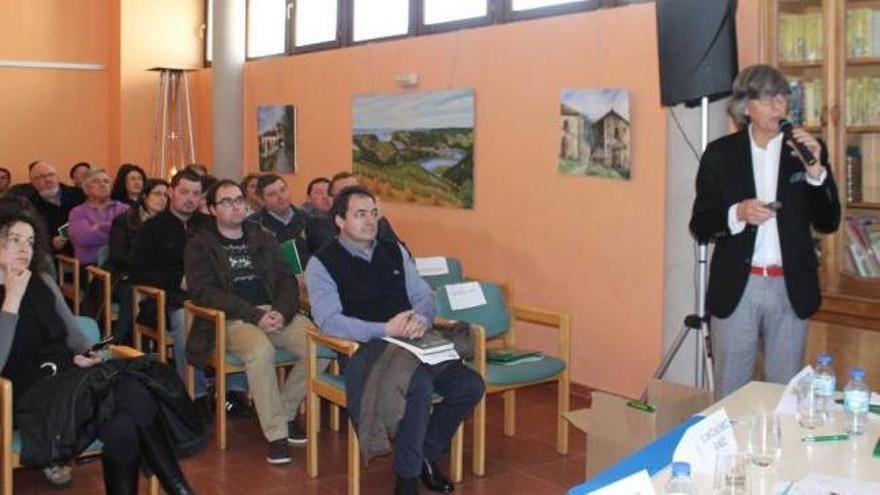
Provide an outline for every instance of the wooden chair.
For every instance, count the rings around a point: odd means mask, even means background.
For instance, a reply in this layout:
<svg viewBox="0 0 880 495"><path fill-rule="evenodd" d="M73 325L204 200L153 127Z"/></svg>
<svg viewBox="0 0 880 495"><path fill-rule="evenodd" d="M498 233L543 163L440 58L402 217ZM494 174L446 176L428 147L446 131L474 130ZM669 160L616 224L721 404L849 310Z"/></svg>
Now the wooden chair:
<svg viewBox="0 0 880 495"><path fill-rule="evenodd" d="M547 382L556 382L558 386L557 415L557 451L564 456L568 451L568 424L562 415L569 410L570 392L570 320L568 315L553 311L510 303L506 287L487 282L480 282L487 301L486 305L460 310L451 310L446 290L437 290L437 316L444 319L466 321L472 324L475 332L475 358L472 366L484 377L487 395L493 393L502 393L504 397L504 435L511 436L515 435L515 402L517 389ZM493 341L506 346L513 346L515 342L515 321L552 328L557 331L557 349L558 357L546 356L539 361L508 366L489 364L486 360L487 341ZM484 397L474 411L473 472L479 476L485 475L486 398Z"/></svg>
<svg viewBox="0 0 880 495"><path fill-rule="evenodd" d="M116 320L118 316L118 309L112 301L112 276L109 271L93 266L89 266L85 268L91 279L99 280L101 285L101 303L100 318L103 329L103 337L106 338L112 333L112 322Z"/></svg>
<svg viewBox="0 0 880 495"><path fill-rule="evenodd" d="M167 363L168 357L168 347L174 344L173 336L167 332L166 295L165 290L145 285L134 285L133 290L132 301L133 323L133 342L135 349L142 351L143 337L145 336L156 342L158 358L163 363ZM140 310L139 304L141 300L153 298L156 309L156 326L152 327L138 322Z"/></svg>
<svg viewBox="0 0 880 495"><path fill-rule="evenodd" d="M215 373L215 414L216 440L218 448L224 451L227 447L227 441L225 405L227 387L226 382L227 375L245 371L244 363L235 355L226 351L226 317L224 311L200 306L189 300L184 303L185 325L184 334L187 339L195 318L205 319L213 324L215 335L215 343L213 361ZM285 368L294 365L300 358L281 348L276 348L275 355L275 365L278 372L279 386L283 381ZM194 393L194 369L191 365L187 365L187 387L192 397Z"/></svg>
<svg viewBox="0 0 880 495"><path fill-rule="evenodd" d="M341 375L330 372L317 373L317 360L319 356L319 349L323 347L350 357L358 350L358 343L329 336L320 332L316 327L312 326L307 330L307 367L308 385L307 408L307 470L309 477L316 478L318 474L318 420L320 412L320 400L324 399L341 408L347 407L344 381ZM360 495L360 447L355 428L350 418L348 424L348 495ZM452 441L450 456L451 470L450 474L453 481L457 482L461 481L463 473L463 423L458 429Z"/></svg>
<svg viewBox="0 0 880 495"><path fill-rule="evenodd" d="M18 433L13 430L13 403L12 382L4 378L0 378L0 495L13 495L13 470L22 466L20 462L21 440ZM77 317L80 328L86 336L93 342L97 342L100 337L97 323L88 318ZM121 359L139 357L141 353L129 347L121 346L110 346L111 357ZM93 455L101 452L101 443L96 440L83 455ZM159 489L158 481L153 475L150 479L150 494L158 495Z"/></svg>
<svg viewBox="0 0 880 495"><path fill-rule="evenodd" d="M60 254L56 254L55 257L57 266L56 270L58 285L64 298L70 301L72 311L74 315L79 316L81 299L82 294L80 288L80 265L79 260L74 257ZM71 274L71 282L65 280L65 274Z"/></svg>

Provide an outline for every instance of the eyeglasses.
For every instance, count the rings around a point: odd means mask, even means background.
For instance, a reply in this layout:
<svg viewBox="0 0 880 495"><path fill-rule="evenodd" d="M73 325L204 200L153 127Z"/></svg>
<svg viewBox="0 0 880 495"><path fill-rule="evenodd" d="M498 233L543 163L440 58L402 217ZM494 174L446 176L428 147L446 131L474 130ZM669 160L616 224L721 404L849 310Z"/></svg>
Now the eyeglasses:
<svg viewBox="0 0 880 495"><path fill-rule="evenodd" d="M767 107L771 106L775 104L780 105L788 103L789 96L785 94L777 94L773 95L767 94L762 94L758 96L750 99L762 105Z"/></svg>
<svg viewBox="0 0 880 495"><path fill-rule="evenodd" d="M233 198L228 197L216 201L215 205L222 206L227 208L233 206L233 205L238 206L242 206L245 204L245 200L244 196L238 196Z"/></svg>
<svg viewBox="0 0 880 495"><path fill-rule="evenodd" d="M35 243L35 239L32 237L28 237L17 234L11 233L7 233L5 237L6 243L10 244L15 247L18 248L24 247L33 250Z"/></svg>

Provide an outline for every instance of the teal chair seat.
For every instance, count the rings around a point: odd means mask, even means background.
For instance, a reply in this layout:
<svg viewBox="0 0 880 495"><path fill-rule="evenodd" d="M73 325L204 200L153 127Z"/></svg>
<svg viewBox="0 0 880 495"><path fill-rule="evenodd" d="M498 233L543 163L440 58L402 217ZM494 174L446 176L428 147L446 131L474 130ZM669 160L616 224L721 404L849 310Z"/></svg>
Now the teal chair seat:
<svg viewBox="0 0 880 495"><path fill-rule="evenodd" d="M545 356L541 360L515 364L513 365L499 365L487 363L486 383L492 385L504 385L525 384L531 382L538 382L555 376L565 369L565 362L553 356Z"/></svg>
<svg viewBox="0 0 880 495"><path fill-rule="evenodd" d="M21 439L19 431L15 430L13 434L12 451L15 454L21 454ZM103 447L103 442L98 439L94 440L85 451L85 453L96 452L100 452Z"/></svg>
<svg viewBox="0 0 880 495"><path fill-rule="evenodd" d="M511 325L511 316L506 304L503 290L500 285L488 282L479 282L488 304L480 306L458 310L452 310L445 287L438 288L435 300L436 310L436 316L451 320L459 320L482 326L485 330L487 339L495 338L507 332Z"/></svg>
<svg viewBox="0 0 880 495"><path fill-rule="evenodd" d="M100 341L100 331L97 322L91 318L83 316L74 316L79 329L90 342L94 343Z"/></svg>

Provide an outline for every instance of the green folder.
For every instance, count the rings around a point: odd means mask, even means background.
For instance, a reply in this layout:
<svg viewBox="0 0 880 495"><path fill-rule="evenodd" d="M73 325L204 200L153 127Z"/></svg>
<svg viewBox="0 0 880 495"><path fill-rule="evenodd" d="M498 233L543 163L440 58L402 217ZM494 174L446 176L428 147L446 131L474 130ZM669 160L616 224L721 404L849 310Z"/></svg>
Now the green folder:
<svg viewBox="0 0 880 495"><path fill-rule="evenodd" d="M507 347L503 348L497 348L487 349L486 354L487 363L494 364L509 365L540 360L544 357L541 351L525 350L513 347Z"/></svg>
<svg viewBox="0 0 880 495"><path fill-rule="evenodd" d="M282 243L280 247L282 255L290 267L293 274L297 275L303 272L301 261L296 244L294 239L292 239Z"/></svg>
<svg viewBox="0 0 880 495"><path fill-rule="evenodd" d="M58 227L57 231L58 235L64 238L65 239L69 239L69 223L66 223L59 227Z"/></svg>

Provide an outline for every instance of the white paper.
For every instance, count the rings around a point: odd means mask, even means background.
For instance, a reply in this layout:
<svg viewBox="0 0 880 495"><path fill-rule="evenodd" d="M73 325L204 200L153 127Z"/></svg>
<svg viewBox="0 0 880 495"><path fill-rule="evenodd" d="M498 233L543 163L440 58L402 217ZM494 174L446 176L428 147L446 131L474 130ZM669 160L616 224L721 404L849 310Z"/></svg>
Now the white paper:
<svg viewBox="0 0 880 495"><path fill-rule="evenodd" d="M648 471L644 469L636 473L620 480L593 491L589 492L589 495L656 495Z"/></svg>
<svg viewBox="0 0 880 495"><path fill-rule="evenodd" d="M463 282L465 283L451 284L445 286L451 309L455 311L486 305L487 301L485 295L479 282Z"/></svg>
<svg viewBox="0 0 880 495"><path fill-rule="evenodd" d="M415 259L416 268L420 276L424 277L429 276L435 276L447 274L449 273L449 267L446 257L423 257Z"/></svg>
<svg viewBox="0 0 880 495"><path fill-rule="evenodd" d="M775 412L777 414L784 414L793 415L797 414L797 385L801 380L813 375L814 371L809 364L794 377L788 383L777 405Z"/></svg>
<svg viewBox="0 0 880 495"><path fill-rule="evenodd" d="M721 451L737 451L737 445L732 425L725 409L722 408L688 428L677 445L673 457L673 461L677 462L681 461L690 463L692 473L714 474L717 453Z"/></svg>
<svg viewBox="0 0 880 495"><path fill-rule="evenodd" d="M450 349L450 350L421 355L415 355L424 363L430 365L434 365L442 362L461 359L460 356L455 349Z"/></svg>
<svg viewBox="0 0 880 495"><path fill-rule="evenodd" d="M877 495L880 491L880 483L863 481L859 481L816 473L811 473L802 479L793 483L789 489L789 483L777 483L772 492L777 495L784 493L787 495L827 495L832 493L850 495Z"/></svg>

